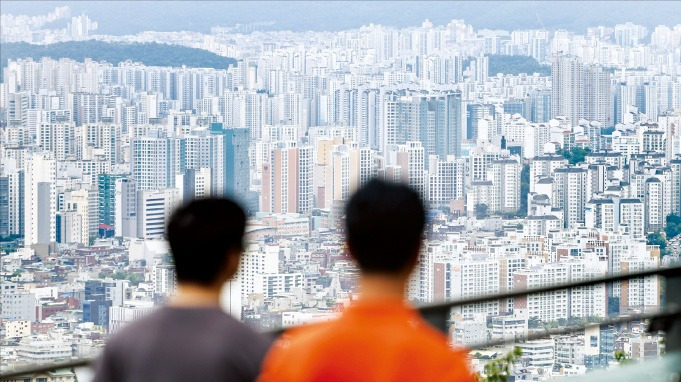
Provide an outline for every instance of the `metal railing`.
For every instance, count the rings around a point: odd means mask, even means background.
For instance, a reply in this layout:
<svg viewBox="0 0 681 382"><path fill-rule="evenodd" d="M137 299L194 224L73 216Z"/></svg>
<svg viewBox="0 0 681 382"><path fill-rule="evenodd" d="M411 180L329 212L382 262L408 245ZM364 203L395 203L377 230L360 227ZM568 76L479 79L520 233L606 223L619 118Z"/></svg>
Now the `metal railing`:
<svg viewBox="0 0 681 382"><path fill-rule="evenodd" d="M650 320L649 331L665 331L665 346L667 351L681 351L681 266L666 268L660 268L636 272L626 273L562 284L526 289L447 302L426 305L418 307L420 314L432 325L447 334L449 330L452 309L460 306L513 298L601 284L605 284L652 276L660 276L666 278L665 308L657 313L635 314L609 319L596 323L572 326L532 333L521 340L528 341L558 335L574 333L582 331L588 327L613 325L637 321ZM78 360L40 365L0 374L0 380L9 380L23 376L44 373L60 369L70 369L86 367L91 365L94 359L78 359ZM488 341L468 347L481 348L516 342L516 339ZM284 332L287 328L283 328L267 333L276 336ZM678 369L681 373L681 364Z"/></svg>

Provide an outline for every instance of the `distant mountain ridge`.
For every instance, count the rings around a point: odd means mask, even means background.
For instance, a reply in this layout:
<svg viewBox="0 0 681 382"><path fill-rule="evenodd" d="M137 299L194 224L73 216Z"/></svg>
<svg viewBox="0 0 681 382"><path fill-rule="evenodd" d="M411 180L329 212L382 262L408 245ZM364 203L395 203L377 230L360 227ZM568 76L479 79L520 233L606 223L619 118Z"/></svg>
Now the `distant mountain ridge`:
<svg viewBox="0 0 681 382"><path fill-rule="evenodd" d="M42 57L50 57L54 59L67 58L79 61L89 58L95 61L105 61L115 65L126 60L130 60L141 63L147 66L161 66L180 67L184 64L188 67L226 69L230 66L236 65L237 60L233 58L223 57L211 52L200 49L182 46L156 43L124 43L89 40L85 41L62 42L53 44L43 45L24 43L5 43L0 45L0 56L1 60L0 67L4 68L7 64L9 59L19 59L32 58L39 61Z"/></svg>

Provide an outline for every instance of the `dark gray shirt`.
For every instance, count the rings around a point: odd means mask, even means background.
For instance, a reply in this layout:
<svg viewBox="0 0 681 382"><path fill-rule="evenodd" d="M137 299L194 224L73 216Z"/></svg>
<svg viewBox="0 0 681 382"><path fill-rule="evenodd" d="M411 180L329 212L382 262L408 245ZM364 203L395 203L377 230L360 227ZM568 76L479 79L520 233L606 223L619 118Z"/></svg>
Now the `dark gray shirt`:
<svg viewBox="0 0 681 382"><path fill-rule="evenodd" d="M129 325L111 338L95 366L95 382L124 381L128 382L215 381L253 381L259 373L262 360L271 343L270 339L266 338L217 308L178 308L165 307Z"/></svg>

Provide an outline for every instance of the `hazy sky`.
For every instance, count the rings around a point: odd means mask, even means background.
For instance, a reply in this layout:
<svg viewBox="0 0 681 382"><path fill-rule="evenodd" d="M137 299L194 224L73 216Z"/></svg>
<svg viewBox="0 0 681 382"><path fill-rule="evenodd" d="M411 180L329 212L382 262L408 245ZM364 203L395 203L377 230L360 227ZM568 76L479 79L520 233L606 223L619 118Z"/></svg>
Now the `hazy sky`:
<svg viewBox="0 0 681 382"><path fill-rule="evenodd" d="M57 6L68 5L74 15L84 12L99 23L99 34L129 34L146 30L165 31L191 30L205 32L215 25L231 26L237 23L265 22L270 21L276 23L268 29L301 31L310 30L338 30L358 27L372 22L399 27L419 25L427 17L435 24L445 24L453 19L463 19L477 28L508 29L537 28L541 26L539 19L550 29L566 29L583 33L587 26L608 25L629 21L652 27L660 24L673 25L681 23L681 1L536 1L478 1L439 2L435 1L412 2L392 1L355 2L337 1L262 1L254 2L190 1L15 1L1 0L2 13L26 14L31 15L46 14Z"/></svg>

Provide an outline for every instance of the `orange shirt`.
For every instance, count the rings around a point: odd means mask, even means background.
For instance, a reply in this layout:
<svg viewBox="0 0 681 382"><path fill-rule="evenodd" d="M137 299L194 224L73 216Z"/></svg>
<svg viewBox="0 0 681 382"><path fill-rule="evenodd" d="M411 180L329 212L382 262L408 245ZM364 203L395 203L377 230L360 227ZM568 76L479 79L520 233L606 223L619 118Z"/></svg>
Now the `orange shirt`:
<svg viewBox="0 0 681 382"><path fill-rule="evenodd" d="M470 373L466 352L449 348L447 338L424 321L415 310L408 307L398 300L380 302L359 302L353 305L337 321L290 330L279 339L265 359L259 382L292 381L300 382L323 381L327 382L344 381L440 381L472 382L476 380Z"/></svg>

